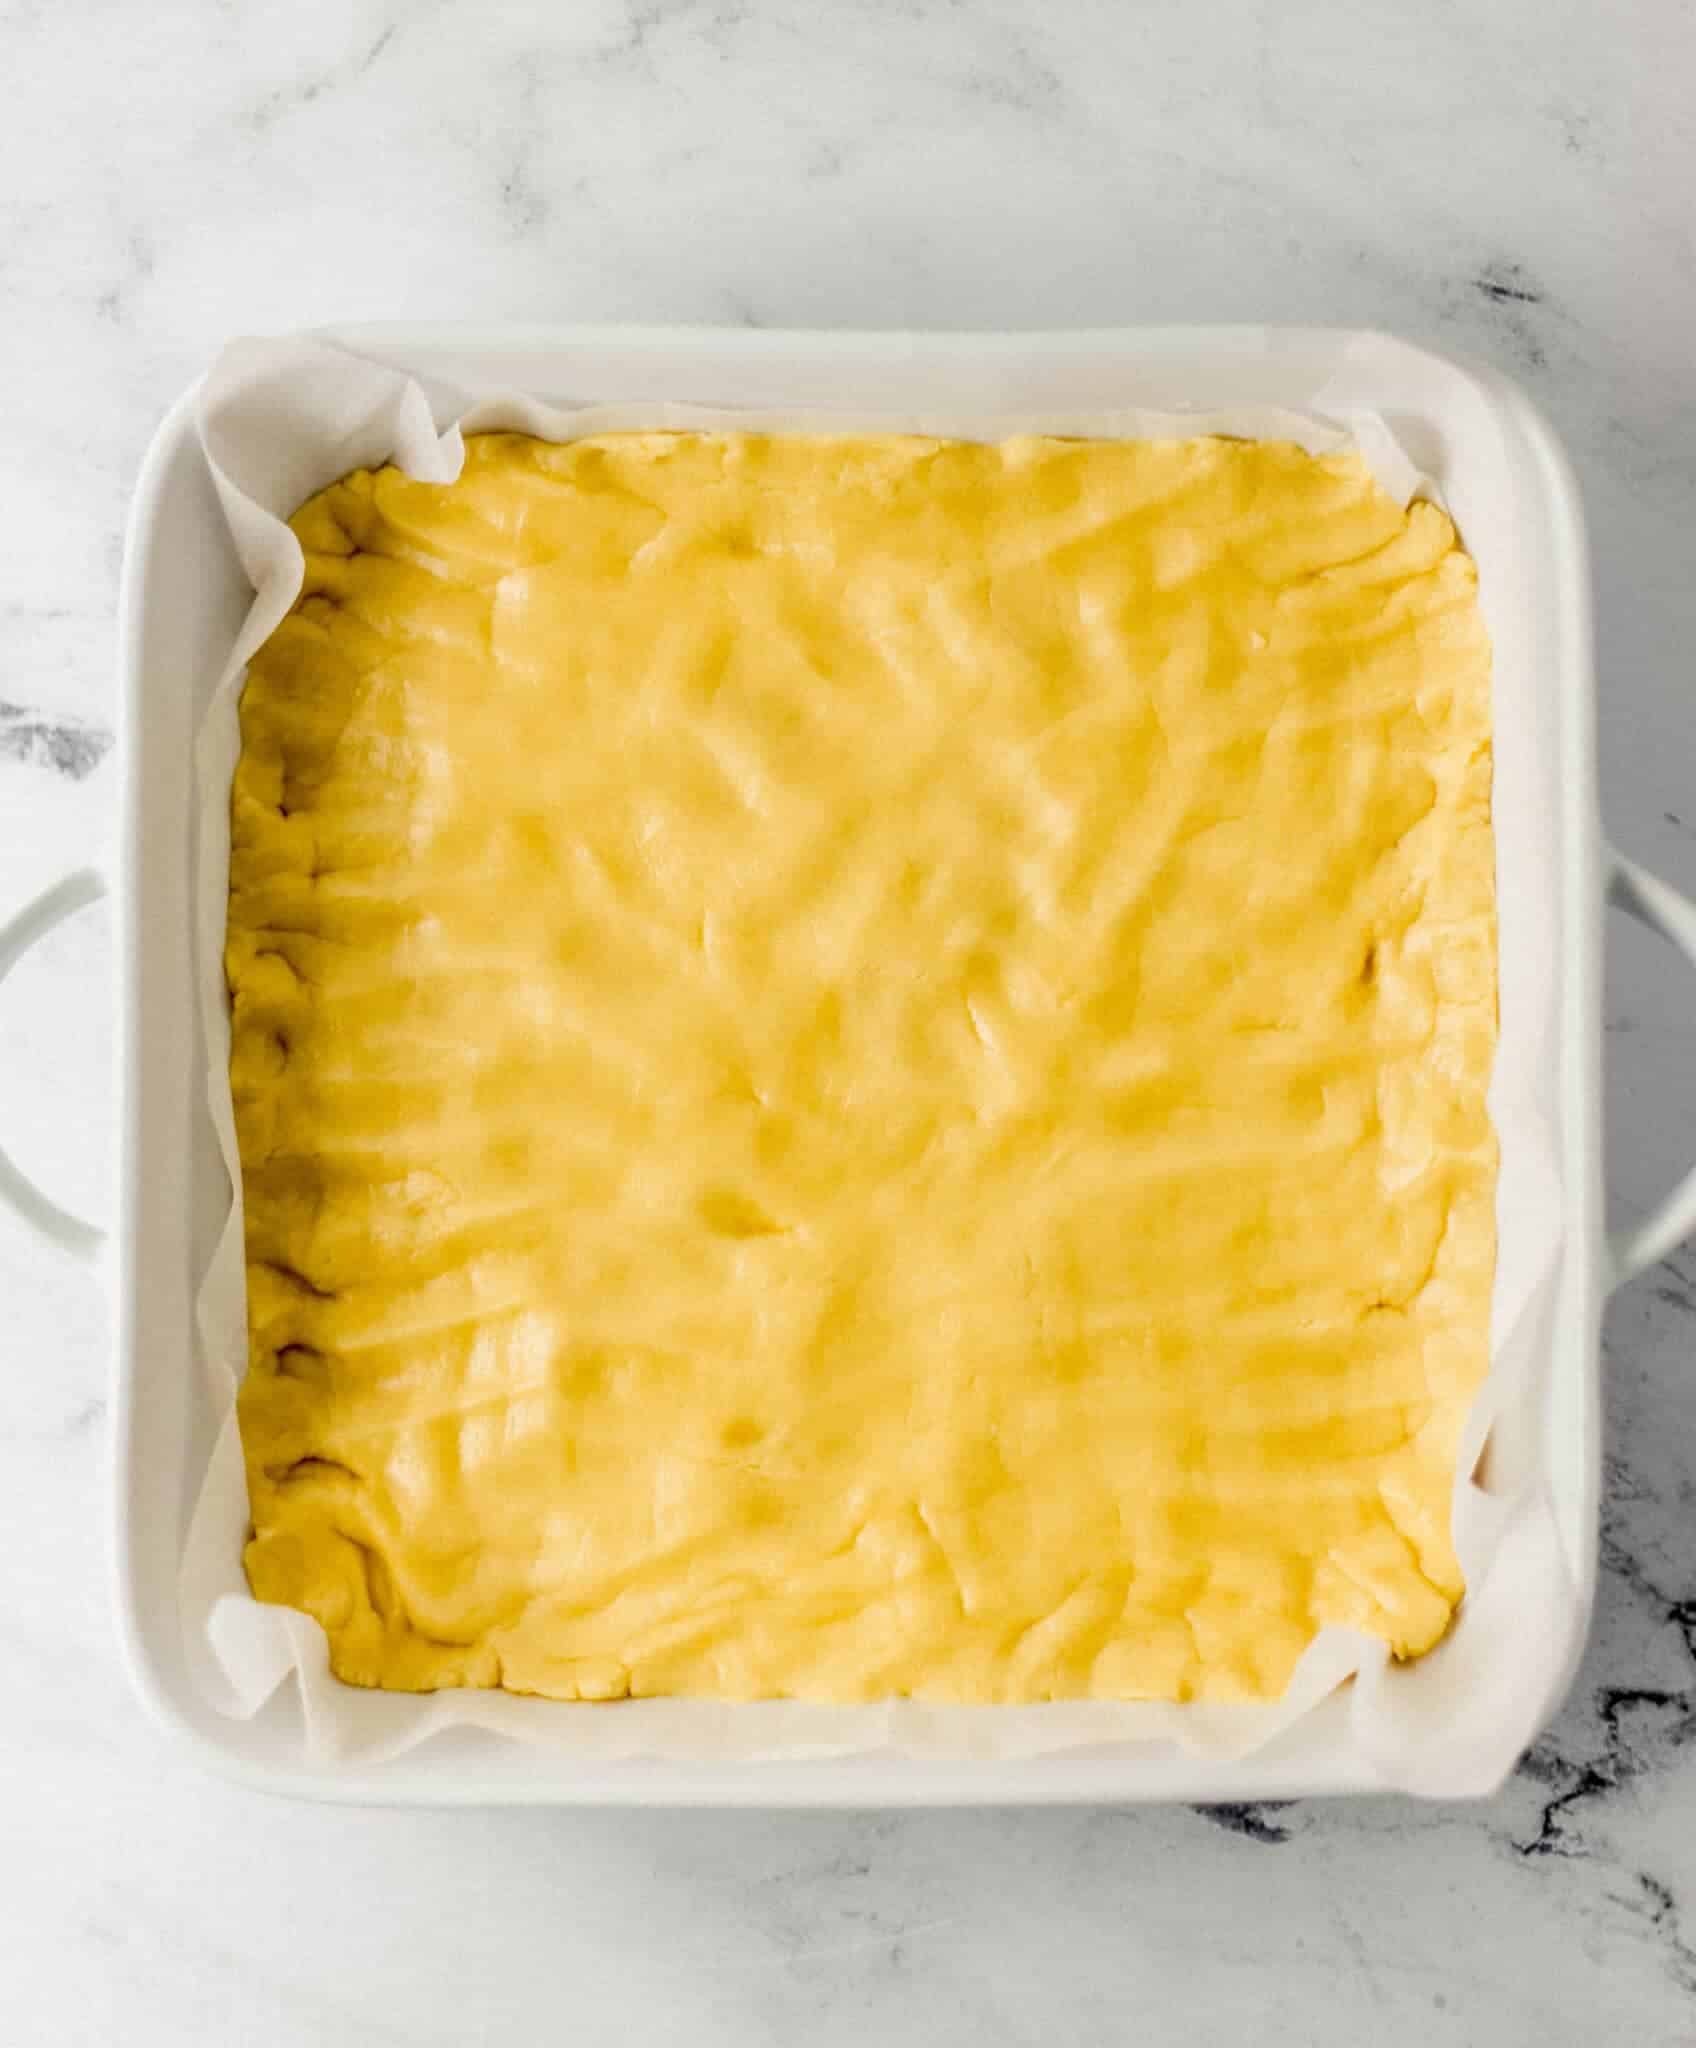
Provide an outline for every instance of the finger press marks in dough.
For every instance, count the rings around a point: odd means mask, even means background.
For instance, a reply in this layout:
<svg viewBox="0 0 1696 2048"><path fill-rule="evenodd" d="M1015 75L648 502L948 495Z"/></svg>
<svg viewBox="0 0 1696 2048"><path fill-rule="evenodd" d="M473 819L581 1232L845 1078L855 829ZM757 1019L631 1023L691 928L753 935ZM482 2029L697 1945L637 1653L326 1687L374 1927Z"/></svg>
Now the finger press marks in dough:
<svg viewBox="0 0 1696 2048"><path fill-rule="evenodd" d="M244 1168L252 1363L241 1396L255 1593L316 1616L344 1680L399 1689L500 1685L555 1697L1255 1698L1276 1695L1318 1628L1352 1623L1411 1656L1438 1640L1463 1589L1447 1526L1461 1421L1486 1364L1496 1149L1484 1102L1496 1026L1488 654L1471 565L1440 510L1392 504L1356 457L1237 442L956 444L914 439L629 435L565 445L476 436L453 486L361 471L302 507L303 599L250 665L231 800L231 1080Z"/></svg>
<svg viewBox="0 0 1696 2048"><path fill-rule="evenodd" d="M772 1218L753 1198L725 1188L713 1188L703 1194L698 1205L701 1219L709 1231L729 1238L750 1238L783 1234L785 1226Z"/></svg>

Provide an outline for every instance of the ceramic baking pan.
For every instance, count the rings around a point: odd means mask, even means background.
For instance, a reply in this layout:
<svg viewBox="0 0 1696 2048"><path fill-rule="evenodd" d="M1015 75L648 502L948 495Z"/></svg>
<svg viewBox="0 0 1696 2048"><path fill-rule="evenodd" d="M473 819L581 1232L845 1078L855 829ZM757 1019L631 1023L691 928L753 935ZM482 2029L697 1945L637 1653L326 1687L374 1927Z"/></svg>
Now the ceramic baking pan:
<svg viewBox="0 0 1696 2048"><path fill-rule="evenodd" d="M1509 380L1378 335L1319 330L1194 328L1046 335L783 334L748 330L350 329L334 339L429 380L493 382L551 399L1051 414L1106 407L1353 406L1374 410L1441 489L1476 556L1496 656L1535 680L1529 704L1541 777L1518 902L1503 892L1502 922L1534 917L1551 942L1529 1029L1549 1059L1559 1221L1558 1266L1539 1331L1532 1442L1515 1453L1543 1460L1571 1589L1529 1688L1502 1696L1498 1750L1509 1760L1552 1715L1582 1648L1595 1572L1599 1462L1599 1311L1606 1292L1696 1226L1696 1174L1620 1245L1604 1237L1600 1121L1600 914L1609 900L1659 931L1696 963L1696 909L1606 847L1597 816L1589 575L1580 509L1569 467L1545 424ZM146 457L130 523L120 618L124 815L118 862L122 1141L110 1242L39 1195L0 1153L0 1198L72 1254L109 1261L116 1300L115 1468L118 1599L123 1637L138 1686L151 1709L213 1767L276 1790L357 1801L732 1803L796 1806L1158 1799L1239 1800L1383 1788L1348 1737L1347 1688L1256 1753L1227 1762L1160 1741L1009 1759L955 1754L581 1760L461 1729L380 1762L310 1760L291 1686L250 1720L227 1718L196 1687L178 1623L177 1579L187 1521L207 1461L217 1412L196 1348L194 1298L230 1196L206 1105L193 964L193 738L251 596L205 462L191 392L170 412ZM67 878L0 931L0 974L51 924L100 893L105 879L87 871ZM1498 781L1513 744L1498 715ZM1469 1614L1463 1603L1453 1636L1464 1656Z"/></svg>

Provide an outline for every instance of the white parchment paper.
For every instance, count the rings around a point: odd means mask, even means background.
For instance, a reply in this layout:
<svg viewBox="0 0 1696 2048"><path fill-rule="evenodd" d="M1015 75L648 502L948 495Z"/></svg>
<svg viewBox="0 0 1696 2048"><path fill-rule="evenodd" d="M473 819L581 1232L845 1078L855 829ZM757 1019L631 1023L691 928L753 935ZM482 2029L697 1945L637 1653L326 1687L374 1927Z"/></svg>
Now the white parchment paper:
<svg viewBox="0 0 1696 2048"><path fill-rule="evenodd" d="M1226 1759L1270 1743L1348 1680L1347 1739L1385 1786L1440 1795L1488 1790L1513 1763L1511 1698L1553 1684L1577 1595L1553 1514L1539 1408L1562 1229L1553 1048L1543 1026L1555 981L1546 894L1524 870L1548 843L1547 820L1529 814L1547 780L1512 770L1514 748L1547 745L1526 678L1497 658L1495 685L1497 839L1502 1033L1490 1104L1502 1144L1491 1370L1468 1419L1456 1481L1452 1528L1469 1591L1448 1639L1415 1665L1395 1666L1378 1639L1329 1628L1310 1645L1282 1701L1250 1707L1092 1702L964 1709L901 1701L858 1707L665 1699L574 1705L470 1691L421 1696L365 1692L334 1680L322 1631L306 1616L252 1600L240 1565L249 1512L233 1399L247 1357L241 1187L228 1074L229 1028L222 964L229 852L228 795L239 744L237 705L246 664L296 599L304 564L286 520L304 499L354 468L393 462L418 479L449 482L460 471L465 431L512 427L558 441L614 430L693 427L904 431L981 440L1027 431L1133 439L1223 433L1295 441L1316 454L1355 444L1396 499L1436 494L1378 415L1327 411L1322 390L1302 413L1260 406L1189 413L1127 411L1008 415L710 410L694 406L556 406L510 390L424 387L399 371L315 340L237 342L217 364L203 391L199 430L231 535L256 594L197 737L197 982L208 1055L207 1098L232 1187L230 1213L197 1300L202 1357L221 1425L192 1519L178 1583L185 1642L197 1682L223 1713L251 1717L292 1677L303 1708L302 1758L379 1761L448 1728L470 1726L579 1759L740 1760L876 1753L1002 1759L1144 1741ZM1488 1486L1472 1476L1488 1441Z"/></svg>

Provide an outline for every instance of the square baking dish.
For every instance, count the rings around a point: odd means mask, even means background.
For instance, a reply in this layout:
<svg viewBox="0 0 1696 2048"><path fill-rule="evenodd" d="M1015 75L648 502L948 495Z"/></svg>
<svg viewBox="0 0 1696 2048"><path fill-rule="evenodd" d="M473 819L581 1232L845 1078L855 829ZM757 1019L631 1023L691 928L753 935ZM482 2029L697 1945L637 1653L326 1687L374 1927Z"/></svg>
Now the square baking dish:
<svg viewBox="0 0 1696 2048"><path fill-rule="evenodd" d="M1540 1025L1558 1055L1562 1245L1541 1360L1540 1425L1573 1598L1564 1635L1510 1711L1503 1755L1532 1741L1557 1706L1581 1651L1595 1575L1599 1471L1599 1312L1607 1287L1659 1255L1696 1221L1696 1174L1618 1250L1603 1239L1600 1110L1600 913L1607 894L1696 958L1696 909L1604 848L1596 809L1588 567L1576 488L1558 444L1520 391L1502 376L1371 333L1298 329L1173 328L1066 334L932 335L516 328L492 330L373 327L323 337L435 384L489 380L554 400L1035 414L1130 406L1180 410L1256 404L1375 410L1442 490L1459 523L1502 536L1478 560L1494 644L1534 672L1550 743L1538 843L1555 964ZM146 1704L214 1768L272 1790L362 1802L704 1803L815 1806L1163 1799L1245 1800L1384 1789L1345 1744L1346 1687L1264 1750L1226 1763L1152 1741L1020 1759L876 1756L744 1762L564 1759L472 1730L446 1732L386 1762L309 1763L292 1686L249 1722L225 1718L195 1688L178 1624L177 1573L189 1516L213 1439L213 1395L196 1350L195 1295L229 1201L208 1110L193 978L193 743L203 710L251 598L202 450L192 390L165 419L145 462L130 521L120 621L125 810L119 857L122 1141L117 1229L116 1488L118 1600L128 1657ZM89 872L68 878L0 932L0 969L103 885ZM69 1250L96 1257L98 1234L39 1197L0 1154L0 1195ZM1463 1790L1488 1790L1508 1764L1498 1763Z"/></svg>

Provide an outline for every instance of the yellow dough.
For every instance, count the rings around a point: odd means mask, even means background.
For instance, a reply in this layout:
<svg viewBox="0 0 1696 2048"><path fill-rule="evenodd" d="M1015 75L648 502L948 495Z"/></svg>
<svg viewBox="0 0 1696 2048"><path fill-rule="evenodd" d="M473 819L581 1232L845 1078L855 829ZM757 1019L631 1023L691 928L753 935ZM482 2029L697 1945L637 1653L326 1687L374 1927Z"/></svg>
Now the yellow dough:
<svg viewBox="0 0 1696 2048"><path fill-rule="evenodd" d="M1275 1696L1321 1625L1356 1624L1413 1656L1440 1638L1463 1587L1448 1528L1461 1419L1486 1369L1496 1151L1485 1102L1496 1015L1488 648L1470 562L1440 510L1387 498L1358 457L1207 438L1167 444L639 434L562 444L475 437L451 487L359 471L300 510L305 590L248 672L236 779L227 956L250 1289L251 1361L239 1402L254 1524L245 1562L254 1593L317 1617L343 1680L398 1689L498 1685L566 1700L661 1694L1006 1701Z"/></svg>

